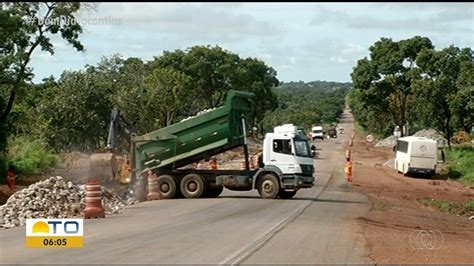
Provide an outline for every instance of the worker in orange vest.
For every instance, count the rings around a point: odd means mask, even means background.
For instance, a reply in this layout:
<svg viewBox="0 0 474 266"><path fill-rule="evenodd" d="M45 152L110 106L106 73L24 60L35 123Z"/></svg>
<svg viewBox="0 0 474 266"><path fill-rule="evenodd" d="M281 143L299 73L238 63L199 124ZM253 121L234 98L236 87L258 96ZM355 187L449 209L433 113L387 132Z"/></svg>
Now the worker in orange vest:
<svg viewBox="0 0 474 266"><path fill-rule="evenodd" d="M350 157L346 157L345 173L346 173L347 182L352 182L352 159L351 161Z"/></svg>
<svg viewBox="0 0 474 266"><path fill-rule="evenodd" d="M12 164L10 165L7 171L7 184L10 190L10 193L13 193L15 189L16 183L16 179Z"/></svg>
<svg viewBox="0 0 474 266"><path fill-rule="evenodd" d="M209 160L209 164L212 170L214 171L218 169L218 165L217 161L215 157L214 157Z"/></svg>

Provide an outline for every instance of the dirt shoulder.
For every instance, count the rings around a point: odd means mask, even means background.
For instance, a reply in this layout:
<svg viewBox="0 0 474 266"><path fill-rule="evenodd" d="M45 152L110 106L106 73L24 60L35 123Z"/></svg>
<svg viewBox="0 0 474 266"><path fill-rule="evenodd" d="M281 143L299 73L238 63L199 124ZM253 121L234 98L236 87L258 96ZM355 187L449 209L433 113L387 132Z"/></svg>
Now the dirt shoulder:
<svg viewBox="0 0 474 266"><path fill-rule="evenodd" d="M426 206L421 201L428 199L443 200L458 203L464 203L474 198L474 189L451 180L435 180L419 178L406 177L387 166L383 164L394 157L391 150L383 150L368 144L360 137L356 137L353 150L354 180L353 186L355 190L367 194L371 199L372 207L367 216L358 218L356 222L358 229L366 239L366 243L370 253L370 258L377 263L424 263L439 264L474 263L474 221L467 218Z"/></svg>

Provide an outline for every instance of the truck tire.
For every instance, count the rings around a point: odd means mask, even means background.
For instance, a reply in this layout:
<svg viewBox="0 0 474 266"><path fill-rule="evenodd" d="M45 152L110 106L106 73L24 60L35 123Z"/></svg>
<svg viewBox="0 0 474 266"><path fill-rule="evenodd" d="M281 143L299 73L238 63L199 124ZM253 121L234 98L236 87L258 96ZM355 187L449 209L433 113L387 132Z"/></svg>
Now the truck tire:
<svg viewBox="0 0 474 266"><path fill-rule="evenodd" d="M198 198L204 195L205 189L205 184L203 179L200 175L194 174L187 174L189 175L184 176L180 183L180 189L182 194L187 198Z"/></svg>
<svg viewBox="0 0 474 266"><path fill-rule="evenodd" d="M295 191L289 191L281 190L279 194L279 197L282 199L289 199L293 198L296 194L297 193L296 189Z"/></svg>
<svg viewBox="0 0 474 266"><path fill-rule="evenodd" d="M158 188L162 199L170 199L176 196L177 187L176 182L173 176L169 175L160 175L158 178Z"/></svg>
<svg viewBox="0 0 474 266"><path fill-rule="evenodd" d="M217 198L222 192L223 191L223 187L221 186L218 187L210 188L209 187L205 194L205 197L213 198Z"/></svg>
<svg viewBox="0 0 474 266"><path fill-rule="evenodd" d="M272 174L264 174L260 179L258 185L258 191L261 197L265 199L273 199L277 198L280 191L280 187L279 180Z"/></svg>

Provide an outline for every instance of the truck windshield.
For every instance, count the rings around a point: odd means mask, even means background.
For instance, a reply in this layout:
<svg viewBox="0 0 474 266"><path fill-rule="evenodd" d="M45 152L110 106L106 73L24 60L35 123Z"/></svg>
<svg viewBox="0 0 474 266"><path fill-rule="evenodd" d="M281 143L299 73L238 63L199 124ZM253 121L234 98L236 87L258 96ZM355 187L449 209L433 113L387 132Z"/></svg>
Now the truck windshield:
<svg viewBox="0 0 474 266"><path fill-rule="evenodd" d="M303 157L311 157L308 147L307 141L297 140L295 140L295 148L296 156Z"/></svg>
<svg viewBox="0 0 474 266"><path fill-rule="evenodd" d="M322 133L322 130L313 130L313 133Z"/></svg>

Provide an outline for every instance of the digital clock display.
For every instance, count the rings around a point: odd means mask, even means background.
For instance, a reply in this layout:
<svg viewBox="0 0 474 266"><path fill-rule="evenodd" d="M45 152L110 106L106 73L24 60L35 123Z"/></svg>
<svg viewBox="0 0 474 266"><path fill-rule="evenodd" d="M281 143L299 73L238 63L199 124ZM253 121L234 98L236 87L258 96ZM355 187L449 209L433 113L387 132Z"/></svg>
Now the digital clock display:
<svg viewBox="0 0 474 266"><path fill-rule="evenodd" d="M45 238L43 241L43 245L46 246L51 246L55 245L60 246L66 246L67 244L67 239L65 238L51 239L53 238Z"/></svg>
<svg viewBox="0 0 474 266"><path fill-rule="evenodd" d="M83 247L83 238L81 237L66 237L62 236L64 237L30 237L26 239L27 243L25 244L29 247L44 248L74 248Z"/></svg>

